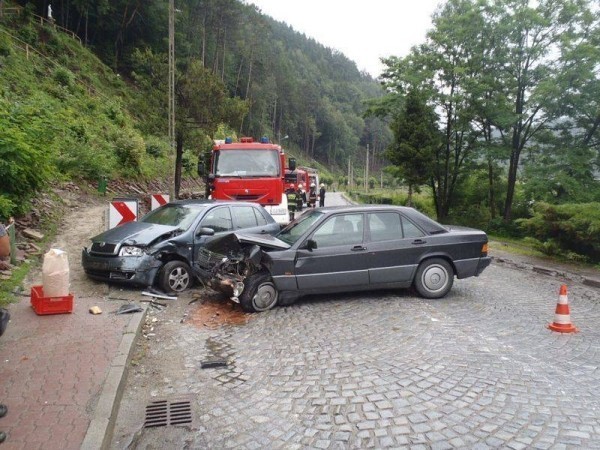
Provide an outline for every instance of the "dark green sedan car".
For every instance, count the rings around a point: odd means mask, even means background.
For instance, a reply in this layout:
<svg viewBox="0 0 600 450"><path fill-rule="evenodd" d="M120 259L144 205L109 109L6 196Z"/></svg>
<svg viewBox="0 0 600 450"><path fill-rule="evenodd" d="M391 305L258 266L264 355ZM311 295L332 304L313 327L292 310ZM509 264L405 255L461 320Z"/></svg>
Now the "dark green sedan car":
<svg viewBox="0 0 600 450"><path fill-rule="evenodd" d="M461 279L478 275L492 262L487 253L488 238L485 232L463 227L443 226L412 208L376 205L317 208L306 213L291 223L275 236L258 236L248 233L232 233L212 241L202 248L194 265L197 274L216 290L223 291L247 311L265 311L277 305L289 304L302 295L388 288L403 288L414 287L421 296L428 298L444 297L452 288L454 277Z"/></svg>
<svg viewBox="0 0 600 450"><path fill-rule="evenodd" d="M192 286L195 279L191 267L196 260L199 251L209 241L238 230L242 230L258 234L276 234L281 228L262 206L256 203L228 201L200 200L177 200L162 206L148 213L138 221L125 223L91 238L91 245L82 250L82 265L86 274L94 279L143 287L157 286L167 293L181 292Z"/></svg>

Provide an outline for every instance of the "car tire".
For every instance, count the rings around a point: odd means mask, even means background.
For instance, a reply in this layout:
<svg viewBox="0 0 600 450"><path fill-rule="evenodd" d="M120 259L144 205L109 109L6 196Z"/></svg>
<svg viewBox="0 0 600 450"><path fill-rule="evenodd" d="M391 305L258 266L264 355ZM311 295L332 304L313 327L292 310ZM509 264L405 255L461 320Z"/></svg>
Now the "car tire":
<svg viewBox="0 0 600 450"><path fill-rule="evenodd" d="M443 259L439 258L432 258L422 262L418 267L414 281L414 286L418 293L423 297L432 299L445 297L452 287L454 279L454 271L450 263Z"/></svg>
<svg viewBox="0 0 600 450"><path fill-rule="evenodd" d="M278 292L269 273L265 271L261 271L248 277L245 282L245 287L242 293L239 297L240 303L244 311L249 312L258 312L267 311L277 305L278 299Z"/></svg>
<svg viewBox="0 0 600 450"><path fill-rule="evenodd" d="M193 275L190 266L184 262L175 260L167 263L163 266L159 273L158 282L159 287L166 293L179 293L184 291L193 285Z"/></svg>

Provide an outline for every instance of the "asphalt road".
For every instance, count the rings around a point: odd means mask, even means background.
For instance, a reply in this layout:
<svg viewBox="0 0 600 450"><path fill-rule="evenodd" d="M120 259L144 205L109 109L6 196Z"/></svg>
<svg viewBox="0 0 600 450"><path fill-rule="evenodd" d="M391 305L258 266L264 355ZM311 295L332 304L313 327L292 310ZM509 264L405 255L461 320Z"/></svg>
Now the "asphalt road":
<svg viewBox="0 0 600 450"><path fill-rule="evenodd" d="M306 297L293 305L258 314L246 315L235 305L205 289L187 293L161 311L150 307L143 336L139 341L121 405L111 448L229 448L254 449L277 448L478 448L600 448L600 331L600 290L576 282L567 287L572 321L581 331L576 334L556 334L545 327L553 320L561 279L526 270L523 266L495 262L480 277L456 281L451 294L440 300L424 300L408 290ZM190 412L185 424L145 427L148 406L164 405L169 419L177 418L176 409L181 405ZM328 206L337 196L329 192ZM222 367L202 367L212 362Z"/></svg>

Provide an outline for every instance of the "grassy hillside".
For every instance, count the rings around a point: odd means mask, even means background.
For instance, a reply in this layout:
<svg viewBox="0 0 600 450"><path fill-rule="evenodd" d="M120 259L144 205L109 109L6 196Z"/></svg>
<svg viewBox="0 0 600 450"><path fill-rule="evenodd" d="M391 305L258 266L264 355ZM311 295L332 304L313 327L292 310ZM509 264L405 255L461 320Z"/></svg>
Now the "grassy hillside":
<svg viewBox="0 0 600 450"><path fill-rule="evenodd" d="M136 129L136 122L129 107L135 94L123 81L75 39L47 25L43 26L31 24L14 28L0 24L0 151L0 218L26 211L31 194L58 179L97 178L104 176L148 177L165 171L167 162L168 143L158 138L144 137Z"/></svg>

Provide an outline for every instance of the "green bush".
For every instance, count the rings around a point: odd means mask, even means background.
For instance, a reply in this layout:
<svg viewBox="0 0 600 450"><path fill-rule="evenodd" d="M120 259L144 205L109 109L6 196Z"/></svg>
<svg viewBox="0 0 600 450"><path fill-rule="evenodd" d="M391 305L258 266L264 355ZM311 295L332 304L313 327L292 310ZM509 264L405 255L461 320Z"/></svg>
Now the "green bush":
<svg viewBox="0 0 600 450"><path fill-rule="evenodd" d="M29 24L23 26L19 29L18 34L19 39L30 45L36 45L38 40L38 32L36 28L33 24L29 23Z"/></svg>
<svg viewBox="0 0 600 450"><path fill-rule="evenodd" d="M0 97L0 158L0 191L5 199L4 208L13 208L12 215L24 212L28 202L35 192L45 186L52 179L53 168L52 159L50 155L52 150L48 145L48 136L46 132L47 120L47 113L40 105L24 103L16 106Z"/></svg>
<svg viewBox="0 0 600 450"><path fill-rule="evenodd" d="M54 71L54 80L59 84L66 87L69 87L73 85L75 81L74 75L68 70L64 68L60 67Z"/></svg>
<svg viewBox="0 0 600 450"><path fill-rule="evenodd" d="M154 136L146 137L146 153L150 156L156 158L162 157L168 155L171 150L169 143L163 139Z"/></svg>
<svg viewBox="0 0 600 450"><path fill-rule="evenodd" d="M15 209L15 204L6 196L4 194L0 194L0 218L5 218L5 219L13 215L14 212L16 208Z"/></svg>
<svg viewBox="0 0 600 450"><path fill-rule="evenodd" d="M115 134L113 138L113 142L115 153L121 166L121 173L125 175L128 174L132 174L136 175L141 173L141 168L144 152L145 154L145 145L142 137L138 134L130 130L122 130Z"/></svg>
<svg viewBox="0 0 600 450"><path fill-rule="evenodd" d="M553 205L541 202L534 205L532 218L526 219L521 219L517 221L527 234L541 243L541 250L548 254L556 254L560 253L566 256L570 255L573 260L575 254L584 257L595 263L600 262L600 203L571 204Z"/></svg>
<svg viewBox="0 0 600 450"><path fill-rule="evenodd" d="M0 56L2 57L6 57L11 55L13 51L12 44L12 40L6 35L2 33L1 35L0 33Z"/></svg>

